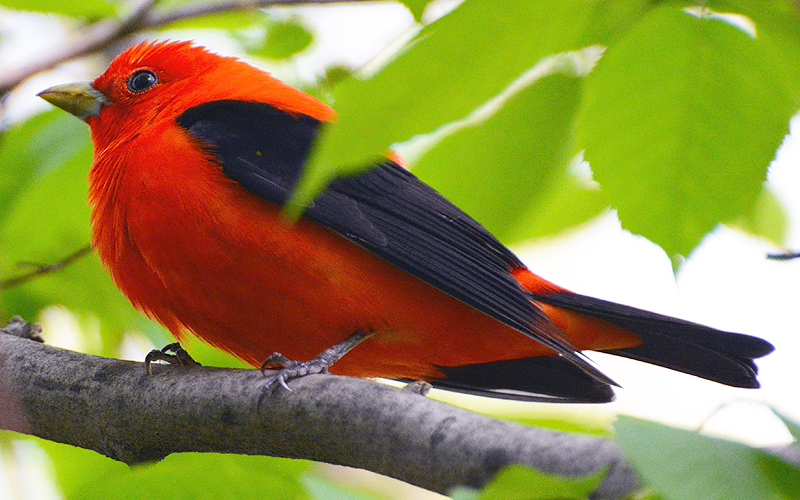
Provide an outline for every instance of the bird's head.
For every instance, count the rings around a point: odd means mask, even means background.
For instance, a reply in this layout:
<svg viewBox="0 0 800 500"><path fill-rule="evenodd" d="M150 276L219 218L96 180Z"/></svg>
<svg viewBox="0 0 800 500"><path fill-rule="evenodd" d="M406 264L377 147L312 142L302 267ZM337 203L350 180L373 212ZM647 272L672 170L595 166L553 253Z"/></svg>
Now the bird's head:
<svg viewBox="0 0 800 500"><path fill-rule="evenodd" d="M330 107L313 97L283 83L264 72L236 58L218 55L189 42L160 41L143 43L129 48L114 59L106 71L92 82L73 83L51 87L39 93L40 97L85 121L91 126L94 136L106 136L101 132L112 127L118 140L120 130L127 130L129 134L136 134L138 130L156 121L174 119L187 109L200 104L218 100L237 100L262 102L293 114L304 114L322 121L331 121L335 114Z"/></svg>

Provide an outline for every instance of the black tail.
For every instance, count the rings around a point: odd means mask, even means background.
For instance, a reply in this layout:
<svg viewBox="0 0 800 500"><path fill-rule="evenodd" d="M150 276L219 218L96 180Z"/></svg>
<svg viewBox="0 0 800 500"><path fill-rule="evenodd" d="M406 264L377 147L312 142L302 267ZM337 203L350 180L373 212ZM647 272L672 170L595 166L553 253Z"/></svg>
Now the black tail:
<svg viewBox="0 0 800 500"><path fill-rule="evenodd" d="M530 358L505 360L486 363L465 365L452 367L438 367L446 378L429 380L434 386L455 391L486 396L527 401L573 403L604 403L614 399L614 392L610 386L588 374L581 367L560 356L553 355Z"/></svg>
<svg viewBox="0 0 800 500"><path fill-rule="evenodd" d="M757 368L753 360L768 354L775 349L769 342L759 338L741 334L726 332L691 322L666 316L607 301L568 292L558 292L545 295L533 294L537 301L597 318L626 329L638 335L643 343L635 347L602 351L612 354L627 357L679 371L731 386L747 388L758 388Z"/></svg>

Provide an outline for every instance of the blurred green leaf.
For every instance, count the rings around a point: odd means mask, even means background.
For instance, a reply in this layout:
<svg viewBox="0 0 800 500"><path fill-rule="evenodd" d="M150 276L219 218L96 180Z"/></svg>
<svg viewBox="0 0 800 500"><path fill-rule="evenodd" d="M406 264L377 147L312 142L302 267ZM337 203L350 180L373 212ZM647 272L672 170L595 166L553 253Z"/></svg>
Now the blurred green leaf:
<svg viewBox="0 0 800 500"><path fill-rule="evenodd" d="M770 52L773 59L774 69L781 77L781 83L791 90L795 108L800 106L800 79L796 77L800 72L800 10L795 0L730 0L712 3L715 10L734 12L746 16L753 21L756 27L758 40L763 46L763 50Z"/></svg>
<svg viewBox="0 0 800 500"><path fill-rule="evenodd" d="M9 214L8 208L33 180L45 176L75 154L85 144L86 131L76 127L74 118L58 110L40 114L3 132L0 138L0 208L0 221ZM55 148L54 144L59 141L60 147Z"/></svg>
<svg viewBox="0 0 800 500"><path fill-rule="evenodd" d="M781 413L777 411L773 410L776 414L783 422L785 424L792 435L796 443L800 443L800 424L797 422L787 417Z"/></svg>
<svg viewBox="0 0 800 500"><path fill-rule="evenodd" d="M579 121L579 132L595 176L619 214L623 227L649 238L671 254L687 255L702 237L718 223L732 220L755 205L769 163L788 130L788 121L795 107L776 69L772 54L763 44L723 21L695 18L673 5L665 5L651 11L608 52L587 79L585 105Z"/></svg>
<svg viewBox="0 0 800 500"><path fill-rule="evenodd" d="M369 80L347 79L334 89L332 102L338 113L337 123L326 128L312 154L310 166L295 194L290 210L302 205L321 189L332 175L366 167L394 143L404 141L415 135L430 132L442 125L461 118L504 89L507 85L544 56L578 48L591 2L584 0L571 0L560 2L502 0L488 4L477 0L468 0L452 12L428 26L387 66Z"/></svg>
<svg viewBox="0 0 800 500"><path fill-rule="evenodd" d="M353 489L334 484L330 480L314 475L307 474L301 478L302 485L304 484L310 500L381 500L382 497L375 495L353 490Z"/></svg>
<svg viewBox="0 0 800 500"><path fill-rule="evenodd" d="M550 190L556 189L555 182L560 180L567 165L569 152L573 149L571 144L573 121L581 95L581 78L562 75L551 75L537 81L510 99L496 114L485 121L459 131L444 139L412 166L413 172L481 223L501 240L511 243L520 233L520 227L527 224L528 208L537 205Z"/></svg>
<svg viewBox="0 0 800 500"><path fill-rule="evenodd" d="M333 87L347 78L352 77L352 70L340 65L337 65L326 68L325 76L321 84L323 88L322 90L326 92L332 87ZM319 98L322 96L318 95L316 96Z"/></svg>
<svg viewBox="0 0 800 500"><path fill-rule="evenodd" d="M587 417L581 418L576 415L572 415L558 418L550 417L541 417L534 415L529 416L508 418L502 415L495 415L488 413L493 417L511 421L522 425L543 428L560 432L583 434L588 434L600 437L611 437L611 429L607 422L597 418L591 417Z"/></svg>
<svg viewBox="0 0 800 500"><path fill-rule="evenodd" d="M242 30L253 26L266 24L269 20L269 16L260 11L245 10L247 11L237 11L223 12L197 17L181 19L168 25L169 29L191 30L195 29L238 30Z"/></svg>
<svg viewBox="0 0 800 500"><path fill-rule="evenodd" d="M520 214L518 226L509 229L509 239L516 242L555 235L566 229L576 227L604 213L608 208L608 199L602 191L590 185L568 172L563 172L558 178L553 180L553 189L547 192L541 200L527 208L525 212Z"/></svg>
<svg viewBox="0 0 800 500"><path fill-rule="evenodd" d="M185 348L195 360L205 366L225 367L236 368L253 368L251 365L247 364L230 354L222 350L200 340L192 335L188 335L180 340L181 346ZM174 341L169 333L152 321L147 320L154 328L159 330L164 333L163 342L163 346ZM156 336L152 332L149 336L152 338ZM157 347L162 347L158 343Z"/></svg>
<svg viewBox="0 0 800 500"><path fill-rule="evenodd" d="M65 499L70 498L73 493L85 489L97 489L102 487L102 478L118 475L130 470L126 464L111 459L92 451L77 447L40 439L35 439L47 454L50 459L58 486Z"/></svg>
<svg viewBox="0 0 800 500"><path fill-rule="evenodd" d="M51 459L65 500L116 500L146 498L159 498L175 500L216 500L250 498L268 498L278 500L304 500L308 498L301 481L309 469L311 463L307 461L258 456L187 453L174 454L157 463L139 465L131 467L91 451L56 443L41 441L42 445Z"/></svg>
<svg viewBox="0 0 800 500"><path fill-rule="evenodd" d="M192 500L216 500L266 497L275 500L299 500L309 498L300 482L300 477L309 468L309 462L305 461L256 456L183 453L169 456L157 464L136 466L117 475L105 478L104 487L78 491L69 499L82 500L99 499L106 500L140 498L140 493L145 492L151 497Z"/></svg>
<svg viewBox="0 0 800 500"><path fill-rule="evenodd" d="M611 46L621 36L634 27L640 18L648 12L653 6L659 4L658 0L617 0L613 1L591 2L589 17L582 39L585 45L596 44L602 44L606 46Z"/></svg>
<svg viewBox="0 0 800 500"><path fill-rule="evenodd" d="M580 500L588 498L590 493L595 490L606 475L605 471L581 477L569 478L543 473L522 465L513 465L501 470L480 492L464 487L459 487L450 492L449 496L455 500L525 500L576 499Z"/></svg>
<svg viewBox="0 0 800 500"><path fill-rule="evenodd" d="M749 211L744 213L735 221L731 225L751 234L764 238L777 246L781 246L785 240L789 225L788 216L780 200L769 185L764 183L756 201Z"/></svg>
<svg viewBox="0 0 800 500"><path fill-rule="evenodd" d="M31 268L19 264L27 262L42 264L54 263L89 243L90 231L86 176L92 161L92 151L87 127L78 120L61 113L67 121L59 118L49 122L36 134L29 135L27 142L4 145L1 152L0 177L23 166L28 173L28 183L14 191L15 195L9 204L5 206L0 221L0 267L4 278L19 274ZM45 306L60 304L84 317L96 316L100 322L105 355L113 353L123 331L140 316L118 291L95 255L88 255L57 272L35 278L22 285L0 291L0 302L3 314L19 314L32 321Z"/></svg>
<svg viewBox="0 0 800 500"><path fill-rule="evenodd" d="M407 7L417 21L420 21L423 13L428 4L432 1L430 0L401 0L401 3Z"/></svg>
<svg viewBox="0 0 800 500"><path fill-rule="evenodd" d="M77 17L83 17L91 20L95 20L107 17L112 16L117 12L117 4L108 0L74 0L65 2L60 0L0 0L0 6L11 9L29 11L51 13Z"/></svg>
<svg viewBox="0 0 800 500"><path fill-rule="evenodd" d="M647 483L656 488L665 500L782 500L797 499L800 491L800 471L766 452L738 443L699 434L633 418L621 416L615 426L616 440L629 460Z"/></svg>
<svg viewBox="0 0 800 500"><path fill-rule="evenodd" d="M249 54L273 60L284 60L306 49L313 42L313 35L302 24L295 20L273 21L268 24L264 36L256 42L249 42L245 46Z"/></svg>

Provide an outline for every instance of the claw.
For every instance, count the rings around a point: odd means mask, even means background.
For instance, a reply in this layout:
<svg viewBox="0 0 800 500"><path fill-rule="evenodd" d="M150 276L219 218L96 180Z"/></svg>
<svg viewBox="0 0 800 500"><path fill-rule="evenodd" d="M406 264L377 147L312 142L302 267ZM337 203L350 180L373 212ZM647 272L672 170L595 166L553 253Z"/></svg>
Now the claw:
<svg viewBox="0 0 800 500"><path fill-rule="evenodd" d="M201 365L190 356L188 352L181 347L178 342L167 345L160 350L153 350L148 353L144 360L145 368L148 374L152 375L151 363L158 361L163 361L169 364L174 365L188 367ZM175 354L168 354L172 352Z"/></svg>
<svg viewBox="0 0 800 500"><path fill-rule="evenodd" d="M6 327L0 328L0 332L5 333L39 342L44 344L44 338L41 336L42 328L38 323L30 323L26 322L19 316L15 316L11 318Z"/></svg>
<svg viewBox="0 0 800 500"><path fill-rule="evenodd" d="M276 352L267 358L260 367L262 374L267 375L266 370L275 366L278 370L273 379L266 384L265 391L270 394L278 385L291 392L287 382L292 379L311 374L328 373L328 368L341 358L352 349L371 336L373 332L363 332L359 331L352 334L344 340L325 350L310 360L303 362L292 360Z"/></svg>
<svg viewBox="0 0 800 500"><path fill-rule="evenodd" d="M268 369L279 369L290 368L300 363L290 359L280 353L275 352L264 361L261 365L260 369L262 374L266 375L265 371Z"/></svg>

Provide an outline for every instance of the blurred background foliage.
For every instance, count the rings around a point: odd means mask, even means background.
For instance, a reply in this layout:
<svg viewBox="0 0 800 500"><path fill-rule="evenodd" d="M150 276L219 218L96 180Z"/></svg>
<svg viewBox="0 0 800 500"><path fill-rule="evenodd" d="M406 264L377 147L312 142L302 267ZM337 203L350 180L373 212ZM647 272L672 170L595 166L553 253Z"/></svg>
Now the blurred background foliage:
<svg viewBox="0 0 800 500"><path fill-rule="evenodd" d="M765 183L767 169L800 102L800 12L791 0L672 1L508 0L449 2L403 1L414 20L405 33L363 68L333 66L317 78L290 82L331 103L338 111L338 122L324 132L295 200L300 207L332 177L360 169L392 146L407 158L412 170L510 245L575 227L612 208L624 227L657 243L679 264L717 224L727 224L780 244L786 233L786 214ZM85 179L91 160L91 142L85 125L57 110L5 123L0 138L0 281L0 318L18 314L45 322L66 316L81 334L60 343L108 357L140 352L170 342L168 334L136 312L114 286L94 254L13 287L7 279L58 261L88 244L90 231ZM159 463L131 468L84 450L41 441L55 483L47 499L218 498L335 499L423 498L423 492L355 485L339 473L300 460L193 454L171 456ZM276 9L255 9L256 2L229 3L168 0L135 3L110 0L0 0L0 16L24 10L60 20L80 46L82 33L106 25L114 27L102 42L81 52L99 72L114 54L141 39L162 37L180 30L198 30L197 40L222 36L236 44L249 61L289 66L315 43L315 34L299 16L276 15ZM798 471L756 449L633 419L622 419L614 430L603 424L539 418L525 422L568 431L615 435L651 488L637 498L800 499ZM457 499L584 498L599 478L562 481L513 467L482 492L461 489L452 494ZM8 482L0 498L31 498L18 470L22 436L0 433L0 451ZM242 366L238 361L196 342L188 348L204 364ZM9 70L4 81L7 91L20 83ZM687 448L699 459L683 462ZM60 333L45 330L48 341ZM797 439L797 427L786 421Z"/></svg>

